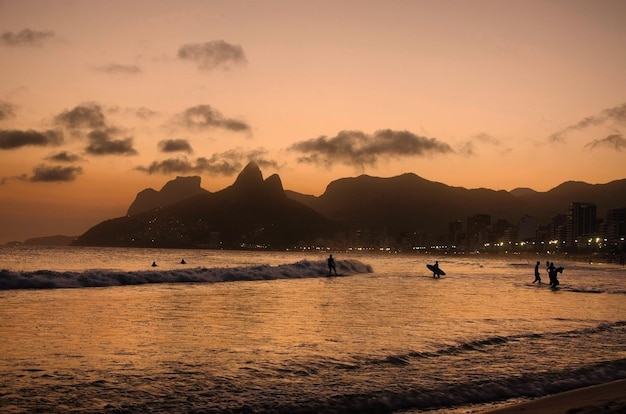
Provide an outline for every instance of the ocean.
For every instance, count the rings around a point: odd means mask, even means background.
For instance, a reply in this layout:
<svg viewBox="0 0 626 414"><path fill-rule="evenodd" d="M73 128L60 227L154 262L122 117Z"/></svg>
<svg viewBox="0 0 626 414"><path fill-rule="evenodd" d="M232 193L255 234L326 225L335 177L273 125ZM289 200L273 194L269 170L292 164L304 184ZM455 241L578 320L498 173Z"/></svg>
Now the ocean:
<svg viewBox="0 0 626 414"><path fill-rule="evenodd" d="M0 250L0 411L4 413L419 413L476 413L510 403L580 387L626 378L626 268L613 264L570 261L558 256L508 256L401 254L357 251L333 252L340 276L327 277L327 251L297 251L291 252L2 246ZM558 290L548 287L545 260L564 267ZM437 260L447 275L435 280L425 265ZM541 261L542 285L533 284L535 261Z"/></svg>

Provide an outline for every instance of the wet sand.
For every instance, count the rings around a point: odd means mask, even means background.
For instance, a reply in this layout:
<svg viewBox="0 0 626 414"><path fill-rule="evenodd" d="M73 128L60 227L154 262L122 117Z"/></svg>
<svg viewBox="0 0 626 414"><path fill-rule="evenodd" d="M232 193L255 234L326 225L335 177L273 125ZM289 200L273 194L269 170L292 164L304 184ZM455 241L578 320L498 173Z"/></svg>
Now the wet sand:
<svg viewBox="0 0 626 414"><path fill-rule="evenodd" d="M608 383L574 390L554 395L539 398L535 400L497 409L486 411L485 414L509 414L522 413L545 414L614 414L626 412L626 379Z"/></svg>

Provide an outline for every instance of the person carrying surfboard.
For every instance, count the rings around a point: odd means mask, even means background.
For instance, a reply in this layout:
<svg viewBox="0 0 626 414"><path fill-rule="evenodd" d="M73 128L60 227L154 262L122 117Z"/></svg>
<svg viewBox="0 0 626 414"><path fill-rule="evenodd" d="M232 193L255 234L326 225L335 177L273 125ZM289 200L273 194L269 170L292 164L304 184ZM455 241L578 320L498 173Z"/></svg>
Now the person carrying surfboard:
<svg viewBox="0 0 626 414"><path fill-rule="evenodd" d="M439 278L440 276L440 271L438 262L437 260L433 266L433 278Z"/></svg>

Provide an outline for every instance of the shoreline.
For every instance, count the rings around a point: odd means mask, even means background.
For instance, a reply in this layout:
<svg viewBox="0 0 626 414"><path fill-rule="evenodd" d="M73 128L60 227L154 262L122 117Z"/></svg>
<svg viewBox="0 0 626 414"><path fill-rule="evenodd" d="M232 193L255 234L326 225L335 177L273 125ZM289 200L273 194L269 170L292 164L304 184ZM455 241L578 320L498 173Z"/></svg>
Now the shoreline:
<svg viewBox="0 0 626 414"><path fill-rule="evenodd" d="M492 409L480 411L484 414L511 414L522 413L545 414L564 414L568 413L585 414L597 414L601 413L614 414L626 412L626 378L602 384L580 388L538 398L533 400Z"/></svg>

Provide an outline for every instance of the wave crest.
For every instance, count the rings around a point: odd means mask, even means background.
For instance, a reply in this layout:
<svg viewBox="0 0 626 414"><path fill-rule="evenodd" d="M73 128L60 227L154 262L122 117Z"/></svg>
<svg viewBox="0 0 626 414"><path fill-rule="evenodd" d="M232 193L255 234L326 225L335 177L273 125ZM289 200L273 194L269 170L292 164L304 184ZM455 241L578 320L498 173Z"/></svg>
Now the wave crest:
<svg viewBox="0 0 626 414"><path fill-rule="evenodd" d="M97 287L132 285L137 285L153 283L211 283L233 281L245 281L325 277L328 273L326 262L304 260L291 264L285 264L276 266L264 265L258 265L247 267L217 268L196 268L171 270L123 271L117 271L97 269L80 272L67 271L59 272L47 270L29 271L20 271L0 270L0 290L23 289L43 289ZM336 261L337 270L344 276L373 272L372 267L357 260Z"/></svg>

